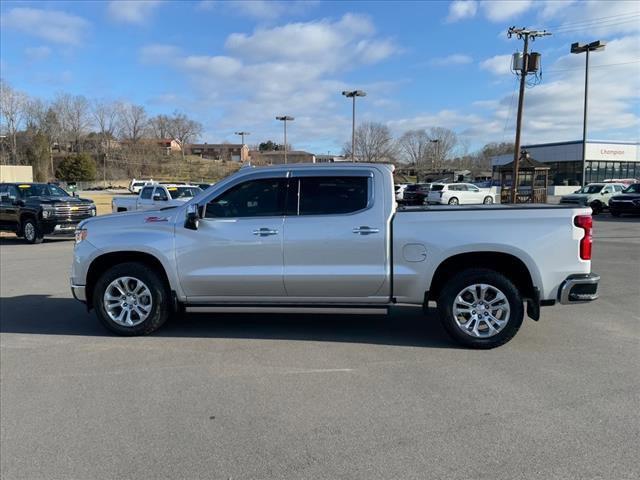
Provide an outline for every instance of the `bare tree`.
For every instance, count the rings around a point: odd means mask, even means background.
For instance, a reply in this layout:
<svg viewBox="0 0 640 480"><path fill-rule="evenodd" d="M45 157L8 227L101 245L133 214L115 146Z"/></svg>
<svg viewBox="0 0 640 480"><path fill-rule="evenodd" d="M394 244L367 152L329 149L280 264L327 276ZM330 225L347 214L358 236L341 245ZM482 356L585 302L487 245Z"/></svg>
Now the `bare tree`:
<svg viewBox="0 0 640 480"><path fill-rule="evenodd" d="M171 118L164 114L160 114L150 119L149 123L154 137L157 139L166 139L170 136L169 131L169 127L171 122Z"/></svg>
<svg viewBox="0 0 640 480"><path fill-rule="evenodd" d="M454 153L459 144L458 138L455 132L449 129L441 127L433 127L429 129L428 135L430 140L430 148L429 157L432 158L432 170L440 170L444 168L445 163L452 158Z"/></svg>
<svg viewBox="0 0 640 480"><path fill-rule="evenodd" d="M184 159L187 146L190 142L201 135L203 127L199 122L189 119L184 113L174 112L174 114L170 119L168 130L170 137L176 141L180 147L183 159Z"/></svg>
<svg viewBox="0 0 640 480"><path fill-rule="evenodd" d="M10 152L12 163L17 163L17 134L23 122L26 112L28 97L23 93L15 90L7 83L3 80L0 80L0 118L3 129L9 138Z"/></svg>
<svg viewBox="0 0 640 480"><path fill-rule="evenodd" d="M404 133L398 140L398 149L404 160L415 168L419 177L429 168L428 161L432 146L428 135L425 130L411 130Z"/></svg>
<svg viewBox="0 0 640 480"><path fill-rule="evenodd" d="M94 101L92 105L92 115L96 126L100 134L101 144L99 149L102 153L110 151L111 142L115 137L119 126L118 121L118 106L115 102L101 101Z"/></svg>
<svg viewBox="0 0 640 480"><path fill-rule="evenodd" d="M75 151L79 151L82 147L82 140L91 126L90 106L88 101L85 97L80 95L76 96L68 94L59 94L54 103L54 108L58 115L63 133L72 144Z"/></svg>
<svg viewBox="0 0 640 480"><path fill-rule="evenodd" d="M384 124L373 122L364 122L356 129L355 136L355 157L358 161L371 163L380 162L395 162L397 153L395 144L389 128ZM349 141L343 148L343 153L346 157L351 155L351 145Z"/></svg>
<svg viewBox="0 0 640 480"><path fill-rule="evenodd" d="M121 136L133 144L138 143L146 134L148 126L148 118L144 107L142 106L130 104L121 104L118 110L118 114L120 121Z"/></svg>

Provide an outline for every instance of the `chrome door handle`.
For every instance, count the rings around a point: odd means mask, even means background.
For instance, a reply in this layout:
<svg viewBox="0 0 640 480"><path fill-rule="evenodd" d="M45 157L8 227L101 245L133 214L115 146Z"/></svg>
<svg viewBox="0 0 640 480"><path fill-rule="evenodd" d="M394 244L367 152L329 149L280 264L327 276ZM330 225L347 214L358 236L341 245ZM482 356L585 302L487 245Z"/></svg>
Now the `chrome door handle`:
<svg viewBox="0 0 640 480"><path fill-rule="evenodd" d="M262 227L264 228L257 229L253 231L253 235L262 236L278 235L278 230L266 228Z"/></svg>
<svg viewBox="0 0 640 480"><path fill-rule="evenodd" d="M355 234L366 235L372 234L379 233L379 229L366 226L359 226L361 227L357 227L353 228L352 232Z"/></svg>

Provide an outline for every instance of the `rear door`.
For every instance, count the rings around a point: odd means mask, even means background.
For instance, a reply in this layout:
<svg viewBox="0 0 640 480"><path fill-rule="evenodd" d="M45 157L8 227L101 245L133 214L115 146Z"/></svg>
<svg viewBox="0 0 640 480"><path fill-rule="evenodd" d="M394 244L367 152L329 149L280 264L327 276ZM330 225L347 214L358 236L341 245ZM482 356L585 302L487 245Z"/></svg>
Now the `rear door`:
<svg viewBox="0 0 640 480"><path fill-rule="evenodd" d="M361 169L341 170L333 174L327 171L320 173L304 171L291 173L284 230L284 281L287 294L290 298L304 299L308 301L339 303L371 303L388 301L389 292L386 283L388 265L387 228L384 216L384 201L391 202L392 198L385 198L381 177L377 183L373 171Z"/></svg>
<svg viewBox="0 0 640 480"><path fill-rule="evenodd" d="M137 210L149 210L153 209L154 203L152 196L154 188L153 186L145 186L141 191L136 203L137 207Z"/></svg>

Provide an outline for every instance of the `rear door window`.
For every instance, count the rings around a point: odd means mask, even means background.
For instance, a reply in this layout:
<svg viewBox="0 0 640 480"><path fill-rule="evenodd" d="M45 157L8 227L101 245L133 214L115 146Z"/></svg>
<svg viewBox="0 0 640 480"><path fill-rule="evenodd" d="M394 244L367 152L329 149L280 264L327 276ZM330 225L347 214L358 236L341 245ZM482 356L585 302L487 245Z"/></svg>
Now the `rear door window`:
<svg viewBox="0 0 640 480"><path fill-rule="evenodd" d="M146 187L142 189L140 196L141 199L151 199L153 190L155 188L151 187Z"/></svg>
<svg viewBox="0 0 640 480"><path fill-rule="evenodd" d="M154 195L159 197L159 200L162 201L167 201L168 199L165 189L162 187L156 187L155 190Z"/></svg>
<svg viewBox="0 0 640 480"><path fill-rule="evenodd" d="M339 177L303 177L298 180L298 191L297 214L302 215L331 215L352 213L365 209L368 204L370 178L363 176L343 176ZM295 183L290 191L295 192L296 187Z"/></svg>

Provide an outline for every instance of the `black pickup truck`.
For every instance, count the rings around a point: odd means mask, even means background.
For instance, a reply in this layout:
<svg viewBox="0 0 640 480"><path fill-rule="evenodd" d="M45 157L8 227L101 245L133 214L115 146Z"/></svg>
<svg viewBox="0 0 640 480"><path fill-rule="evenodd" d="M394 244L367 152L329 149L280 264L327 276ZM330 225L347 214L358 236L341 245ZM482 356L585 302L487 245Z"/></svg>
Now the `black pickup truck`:
<svg viewBox="0 0 640 480"><path fill-rule="evenodd" d="M53 235L73 235L76 225L82 220L96 215L96 208L93 201L72 196L56 185L45 183L0 183L0 231L14 232L18 237L22 237L29 243L33 244L42 242L44 236Z"/></svg>

